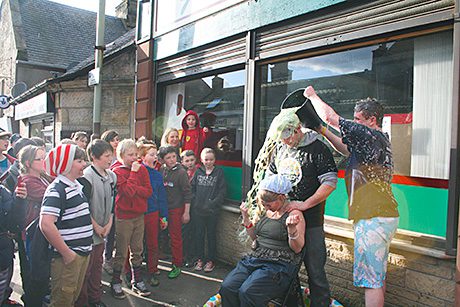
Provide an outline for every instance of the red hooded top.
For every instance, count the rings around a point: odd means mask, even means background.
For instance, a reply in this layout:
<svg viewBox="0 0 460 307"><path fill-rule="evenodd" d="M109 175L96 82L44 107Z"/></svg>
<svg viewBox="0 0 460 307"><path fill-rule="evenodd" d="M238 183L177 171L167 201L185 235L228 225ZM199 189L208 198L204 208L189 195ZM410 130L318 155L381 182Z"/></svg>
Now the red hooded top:
<svg viewBox="0 0 460 307"><path fill-rule="evenodd" d="M130 171L131 169L123 165L113 168L114 173L117 175L117 193L115 203L115 216L120 219L130 219L135 218L143 214L147 211L147 200L152 194L152 188L148 171L143 165L137 172Z"/></svg>
<svg viewBox="0 0 460 307"><path fill-rule="evenodd" d="M182 151L187 150L193 150L198 162L205 141L208 135L207 133L203 131L203 128L201 128L199 118L196 112L192 110L188 110L185 116L182 121L182 126L183 130L181 139L182 147ZM189 115L193 115L196 120L196 125L195 129L189 130L188 125L187 127L186 119Z"/></svg>

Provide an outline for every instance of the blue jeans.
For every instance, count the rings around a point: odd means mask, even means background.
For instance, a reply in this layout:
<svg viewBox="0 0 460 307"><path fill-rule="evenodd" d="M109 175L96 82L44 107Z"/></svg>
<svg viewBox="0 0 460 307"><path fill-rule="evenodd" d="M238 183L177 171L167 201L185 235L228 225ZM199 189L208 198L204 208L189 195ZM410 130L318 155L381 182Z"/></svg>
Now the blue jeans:
<svg viewBox="0 0 460 307"><path fill-rule="evenodd" d="M296 265L281 261L273 261L245 256L237 265L226 277L223 282L219 291L222 298L222 306L229 307L266 306L271 299L285 296L296 271Z"/></svg>
<svg viewBox="0 0 460 307"><path fill-rule="evenodd" d="M322 225L316 227L306 228L305 242L306 252L305 250L304 263L308 277L308 282L311 295L311 307L328 307L330 304L330 293L329 284L326 276L325 267L327 255L326 252L324 227Z"/></svg>

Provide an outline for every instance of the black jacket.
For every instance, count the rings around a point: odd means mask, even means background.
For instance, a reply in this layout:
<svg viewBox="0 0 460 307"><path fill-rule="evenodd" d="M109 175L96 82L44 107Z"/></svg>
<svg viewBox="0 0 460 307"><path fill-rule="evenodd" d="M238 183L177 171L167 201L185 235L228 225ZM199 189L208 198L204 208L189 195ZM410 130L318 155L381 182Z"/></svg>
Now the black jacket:
<svg viewBox="0 0 460 307"><path fill-rule="evenodd" d="M204 166L200 166L195 173L191 183L194 197L192 204L192 210L193 214L203 216L210 216L216 214L220 208L221 205L223 205L226 193L226 184L223 170L219 167L216 166L211 173L207 176Z"/></svg>
<svg viewBox="0 0 460 307"><path fill-rule="evenodd" d="M20 233L23 228L26 207L24 199L14 197L7 189L0 185L0 270L4 270L10 265L14 255L14 243L8 233Z"/></svg>

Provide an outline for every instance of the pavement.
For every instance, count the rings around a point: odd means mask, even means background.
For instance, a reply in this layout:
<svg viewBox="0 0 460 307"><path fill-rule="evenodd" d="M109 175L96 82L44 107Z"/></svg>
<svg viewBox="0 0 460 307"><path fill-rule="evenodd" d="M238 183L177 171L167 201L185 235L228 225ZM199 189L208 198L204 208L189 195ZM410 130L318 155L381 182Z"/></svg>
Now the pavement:
<svg viewBox="0 0 460 307"><path fill-rule="evenodd" d="M110 276L104 272L102 283L104 293L102 300L107 306L114 307L136 306L140 307L149 306L162 306L193 307L197 306L201 307L210 297L216 294L224 277L229 273L232 267L218 262L213 272L207 273L201 272L196 272L189 268L181 267L182 273L175 279L168 279L167 274L171 267L171 263L167 260L160 260L159 268L161 273L158 277L160 285L156 287L148 286L152 293L149 297L142 297L135 294L128 288L124 285L123 289L127 297L122 300L113 298L110 293ZM22 294L21 280L19 270L19 264L16 256L15 265L15 270L12 282L13 293L12 299L19 301ZM148 277L145 273L144 278L147 285Z"/></svg>

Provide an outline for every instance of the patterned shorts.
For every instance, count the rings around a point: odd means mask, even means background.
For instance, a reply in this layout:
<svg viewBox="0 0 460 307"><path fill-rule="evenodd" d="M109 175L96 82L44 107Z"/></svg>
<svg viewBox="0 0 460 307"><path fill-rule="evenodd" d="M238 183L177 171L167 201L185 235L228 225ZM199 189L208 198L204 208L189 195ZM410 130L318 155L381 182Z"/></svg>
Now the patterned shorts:
<svg viewBox="0 0 460 307"><path fill-rule="evenodd" d="M354 284L356 287L375 288L381 288L386 277L387 265L387 261L391 239L392 239L398 226L399 218L378 217L357 221L354 225L354 235L355 239L354 246L354 265L353 272Z"/></svg>

